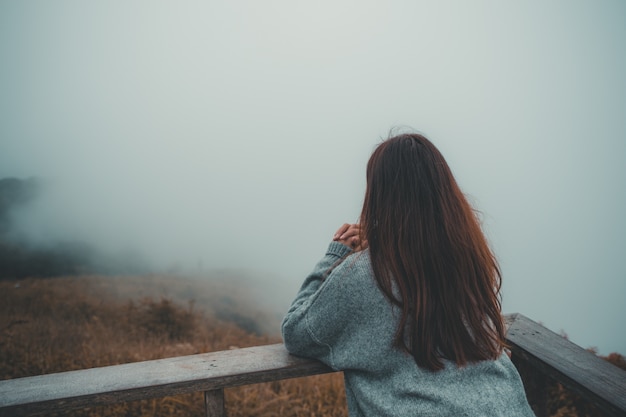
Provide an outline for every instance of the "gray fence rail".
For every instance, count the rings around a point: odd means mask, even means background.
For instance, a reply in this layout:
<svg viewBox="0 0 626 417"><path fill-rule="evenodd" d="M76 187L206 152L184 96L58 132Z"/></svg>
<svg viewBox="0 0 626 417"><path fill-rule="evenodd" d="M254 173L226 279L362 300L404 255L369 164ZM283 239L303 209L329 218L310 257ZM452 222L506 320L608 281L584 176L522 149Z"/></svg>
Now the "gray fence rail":
<svg viewBox="0 0 626 417"><path fill-rule="evenodd" d="M319 362L289 355L282 344L261 346L133 363L0 381L0 415L34 415L46 412L53 412L196 392L204 392L206 416L226 416L224 405L224 388L334 372ZM538 417L546 415L546 378L555 379L599 408L608 416L626 416L626 372L603 360L520 314L507 315L508 332L507 337L513 360L524 380L529 398Z"/></svg>

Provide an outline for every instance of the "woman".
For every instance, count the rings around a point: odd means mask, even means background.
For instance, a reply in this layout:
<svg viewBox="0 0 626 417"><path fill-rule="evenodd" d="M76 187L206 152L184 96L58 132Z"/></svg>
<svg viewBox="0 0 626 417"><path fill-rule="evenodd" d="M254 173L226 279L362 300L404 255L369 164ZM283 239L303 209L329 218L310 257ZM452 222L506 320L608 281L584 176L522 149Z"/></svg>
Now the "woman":
<svg viewBox="0 0 626 417"><path fill-rule="evenodd" d="M334 369L344 371L348 408L350 416L532 416L519 375L505 352L505 329L499 303L500 275L498 264L486 241L474 212L458 186L444 158L431 142L419 134L404 134L386 140L375 149L367 165L367 187L359 224L344 225L338 230L325 255L304 282L283 322L282 329L286 349L293 354L318 359Z"/></svg>

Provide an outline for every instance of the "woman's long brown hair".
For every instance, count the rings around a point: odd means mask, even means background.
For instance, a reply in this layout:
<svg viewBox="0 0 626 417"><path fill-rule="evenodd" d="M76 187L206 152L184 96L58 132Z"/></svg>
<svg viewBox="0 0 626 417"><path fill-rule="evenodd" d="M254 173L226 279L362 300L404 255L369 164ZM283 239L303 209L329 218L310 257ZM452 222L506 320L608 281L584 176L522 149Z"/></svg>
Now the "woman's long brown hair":
<svg viewBox="0 0 626 417"><path fill-rule="evenodd" d="M403 134L386 140L375 149L367 165L367 188L360 220L363 236L368 241L373 270L379 286L385 295L401 312L394 343L412 355L419 366L435 371L444 368L443 358L461 365L499 357L505 345L505 330L499 297L501 275L497 261L486 240L476 214L457 184L448 165L439 151L429 140L418 134Z"/></svg>

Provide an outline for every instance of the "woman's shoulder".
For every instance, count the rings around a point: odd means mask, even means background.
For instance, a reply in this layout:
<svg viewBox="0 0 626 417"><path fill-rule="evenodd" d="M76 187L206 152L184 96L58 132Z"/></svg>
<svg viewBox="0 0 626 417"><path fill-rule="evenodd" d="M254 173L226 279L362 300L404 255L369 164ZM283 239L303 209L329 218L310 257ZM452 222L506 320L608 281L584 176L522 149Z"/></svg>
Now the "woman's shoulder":
<svg viewBox="0 0 626 417"><path fill-rule="evenodd" d="M326 285L330 291L339 291L352 297L366 292L377 291L377 287L375 278L372 269L368 249L362 251L351 253L340 262L331 272L326 279Z"/></svg>
<svg viewBox="0 0 626 417"><path fill-rule="evenodd" d="M370 259L369 250L366 249L361 251L351 253L343 259L343 260L331 273L337 276L341 276L350 280L360 280L373 278L373 273Z"/></svg>

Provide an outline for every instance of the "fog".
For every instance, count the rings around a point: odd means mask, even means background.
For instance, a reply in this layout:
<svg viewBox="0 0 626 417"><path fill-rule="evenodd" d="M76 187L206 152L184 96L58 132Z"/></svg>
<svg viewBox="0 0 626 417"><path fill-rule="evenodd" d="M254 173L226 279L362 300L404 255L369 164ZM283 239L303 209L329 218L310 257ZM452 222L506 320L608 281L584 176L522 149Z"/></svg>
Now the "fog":
<svg viewBox="0 0 626 417"><path fill-rule="evenodd" d="M576 344L598 347L601 353L625 352L626 284L626 163L626 3L619 1L344 1L106 1L1 1L0 7L0 177L43 178L46 192L27 209L15 214L15 227L32 241L85 240L107 251L133 250L165 269L208 271L219 267L257 271L282 312L340 224L357 221L362 201L365 165L373 148L395 128L421 131L440 148L465 192L482 215L485 231L500 261L504 275L503 304L505 312L520 312L558 332L564 330Z"/></svg>

